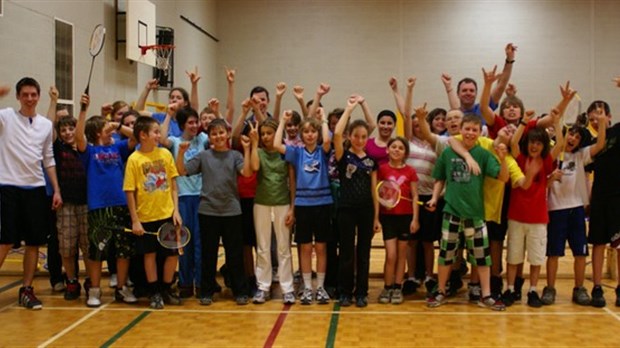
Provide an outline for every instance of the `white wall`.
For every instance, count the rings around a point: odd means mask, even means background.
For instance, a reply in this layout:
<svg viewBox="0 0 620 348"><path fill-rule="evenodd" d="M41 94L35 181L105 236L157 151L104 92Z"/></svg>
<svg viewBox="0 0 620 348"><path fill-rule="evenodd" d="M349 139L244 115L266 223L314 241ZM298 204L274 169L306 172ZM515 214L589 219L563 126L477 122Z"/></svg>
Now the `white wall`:
<svg viewBox="0 0 620 348"><path fill-rule="evenodd" d="M91 114L98 114L100 104L117 100L135 101L152 73L151 68L126 61L124 44L120 44L119 59L114 59L115 24L114 0L86 0L82 1L62 0L30 1L4 0L4 16L0 18L0 83L13 86L22 76L32 76L40 82L42 90L39 112L45 113L49 101L47 90L54 82L54 17L73 23L75 44L74 53L75 72L74 81L74 100L78 101L87 81L91 58L88 52L88 43L95 24L103 23L107 29L106 44L95 63L90 90L92 102ZM201 99L206 101L207 97L215 94L215 85L211 82L215 76L216 46L213 41L180 19L179 15L183 14L210 32L215 31L215 1L172 1L158 0L152 2L156 4L157 24L174 28L177 51L175 58L175 81L178 86L190 88L184 71L197 65L203 78L199 84ZM167 90L153 93L151 100L167 103ZM0 102L0 106L19 106L12 93ZM124 38L124 26L120 27L120 36Z"/></svg>
<svg viewBox="0 0 620 348"><path fill-rule="evenodd" d="M526 106L540 112L547 112L560 98L558 85L570 79L586 105L594 98L608 100L619 115L618 90L610 81L613 76L619 75L620 45L615 44L620 30L620 1L485 1L479 0L457 1L417 1L395 0L372 1L334 0L293 1L262 0L227 0L217 2L217 29L221 40L218 52L218 64L237 67L239 100L246 96L252 86L261 84L273 91L277 81L285 81L290 86L300 84L306 87L306 99L312 98L317 85L323 81L332 84L332 92L324 98L324 105L329 109L343 105L348 95L356 91L366 97L375 113L384 108L394 108L387 81L390 76L397 76L402 86L406 77L412 74L418 77L414 98L415 106L427 101L430 107L447 107L447 100L439 76L444 71L453 75L455 82L466 76L482 81L481 67L491 68L495 64L503 68L505 43L514 42L518 47L512 78ZM297 107L289 91L284 99L284 107ZM221 95L225 89L225 81L218 78L218 90Z"/></svg>

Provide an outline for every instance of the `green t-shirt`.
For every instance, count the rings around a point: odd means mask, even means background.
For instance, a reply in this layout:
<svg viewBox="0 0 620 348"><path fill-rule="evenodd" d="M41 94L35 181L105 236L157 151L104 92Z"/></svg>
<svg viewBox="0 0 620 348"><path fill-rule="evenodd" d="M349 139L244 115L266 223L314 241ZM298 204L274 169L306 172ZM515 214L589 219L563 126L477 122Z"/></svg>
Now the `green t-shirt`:
<svg viewBox="0 0 620 348"><path fill-rule="evenodd" d="M481 174L477 176L470 173L466 162L450 148L447 148L441 155L437 161L434 169L432 175L436 180L444 180L446 183L445 192L445 205L444 212L463 218L484 219L483 190L484 176L497 177L500 171L500 165L497 159L488 151L477 145L470 150L470 154L479 165L481 170Z"/></svg>
<svg viewBox="0 0 620 348"><path fill-rule="evenodd" d="M257 176L257 187L254 202L257 204L272 206L283 205L288 205L290 201L288 174L288 166L287 162L283 160L279 152L268 152L259 148L258 153L260 161L260 169Z"/></svg>

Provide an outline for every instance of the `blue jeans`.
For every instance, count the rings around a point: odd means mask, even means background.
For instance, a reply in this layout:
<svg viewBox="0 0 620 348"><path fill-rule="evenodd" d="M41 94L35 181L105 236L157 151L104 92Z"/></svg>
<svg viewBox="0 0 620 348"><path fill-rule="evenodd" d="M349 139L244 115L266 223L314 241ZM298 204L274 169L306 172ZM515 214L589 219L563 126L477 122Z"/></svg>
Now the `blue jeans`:
<svg viewBox="0 0 620 348"><path fill-rule="evenodd" d="M195 286L199 287L201 280L201 245L200 230L198 220L198 208L200 201L200 195L179 196L179 212L183 220L183 224L190 230L191 236L190 243L184 247L184 255L179 256L179 285L188 287Z"/></svg>

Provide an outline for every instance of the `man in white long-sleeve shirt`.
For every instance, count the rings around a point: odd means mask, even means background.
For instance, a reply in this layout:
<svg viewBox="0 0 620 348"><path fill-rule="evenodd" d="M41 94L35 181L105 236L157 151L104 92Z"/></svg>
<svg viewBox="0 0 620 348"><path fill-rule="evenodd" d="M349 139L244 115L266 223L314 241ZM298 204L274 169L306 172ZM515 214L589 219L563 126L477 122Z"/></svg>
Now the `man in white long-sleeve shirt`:
<svg viewBox="0 0 620 348"><path fill-rule="evenodd" d="M46 195L43 169L47 173L54 191L52 208L56 210L62 203L56 173L52 147L53 129L52 122L35 111L40 95L40 87L37 81L26 76L16 84L16 95L20 105L19 111L12 108L0 109L0 268L13 245L25 241L23 285L19 291L19 304L29 309L42 309L42 303L35 297L32 284L37 264L39 246L45 245L49 231L49 203ZM0 88L0 96L7 93L6 88Z"/></svg>

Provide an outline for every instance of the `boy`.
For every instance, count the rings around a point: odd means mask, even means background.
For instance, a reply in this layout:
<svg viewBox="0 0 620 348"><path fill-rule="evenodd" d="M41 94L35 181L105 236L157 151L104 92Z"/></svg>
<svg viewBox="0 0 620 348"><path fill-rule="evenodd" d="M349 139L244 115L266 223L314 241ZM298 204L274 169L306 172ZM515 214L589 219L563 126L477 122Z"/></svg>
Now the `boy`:
<svg viewBox="0 0 620 348"><path fill-rule="evenodd" d="M46 244L49 220L40 218L48 215L49 207L46 195L44 177L42 167L46 171L54 190L52 201L52 208L57 209L63 204L57 179L52 147L52 122L35 112L40 96L40 84L35 80L25 76L16 85L16 96L20 104L20 109L7 108L0 110L0 145L0 192L1 202L0 267L14 244L19 244L22 240L26 243L23 265L23 285L19 290L19 305L31 309L42 309L42 302L35 296L32 284L37 264L39 246ZM0 96L9 92L5 89L0 87Z"/></svg>
<svg viewBox="0 0 620 348"><path fill-rule="evenodd" d="M238 174L248 178L252 173L250 166L250 140L242 135L241 140L244 150L244 156L236 151L230 150L228 142L230 137L226 122L222 119L216 119L209 125L208 134L212 148L202 151L185 164L184 156L189 146L188 141L180 144L176 162L177 168L180 175L191 175L201 173L202 177L201 200L198 211L202 246L202 276L200 290L200 305L211 305L216 288L215 276L217 264L219 241L221 236L225 248L226 264L230 272L233 294L238 305L246 305L249 301L247 280L244 274L243 257L243 228L241 218L241 207L238 194L237 179Z"/></svg>
<svg viewBox="0 0 620 348"><path fill-rule="evenodd" d="M153 118L142 116L136 120L133 131L134 137L140 141L140 148L128 158L123 187L127 198L127 202L132 224L132 232L140 237L136 239L136 251L144 255L144 264L150 295L150 307L154 309L163 309L164 303L177 305L181 303L179 297L171 291L171 286L177 265L178 251L166 249L160 246L155 235L145 235L144 231L157 231L161 225L167 222L172 222L177 226L182 226L182 221L178 208L178 193L175 179L178 175L171 153L165 149L157 147L160 141L160 128L158 122ZM161 289L158 283L156 253L165 256L162 284Z"/></svg>
<svg viewBox="0 0 620 348"><path fill-rule="evenodd" d="M456 252L460 238L465 238L471 264L477 267L481 285L482 296L478 302L479 306L501 311L506 309L501 301L496 301L491 297L490 286L490 252L486 226L484 222L483 188L484 176L494 177L501 181L506 182L508 178L508 170L505 162L506 146L501 143L496 150L500 161L496 160L491 153L483 149L476 143L481 133L481 119L474 115L465 115L461 125L462 143L479 165L482 175L472 175L465 161L451 148L446 149L438 159L432 175L436 180L431 200L427 203L429 207L434 208L445 183L446 189L446 202L443 212L442 235L440 243L440 252L438 260L438 289L427 301L428 307L436 307L446 303L446 285L452 264L456 258Z"/></svg>

